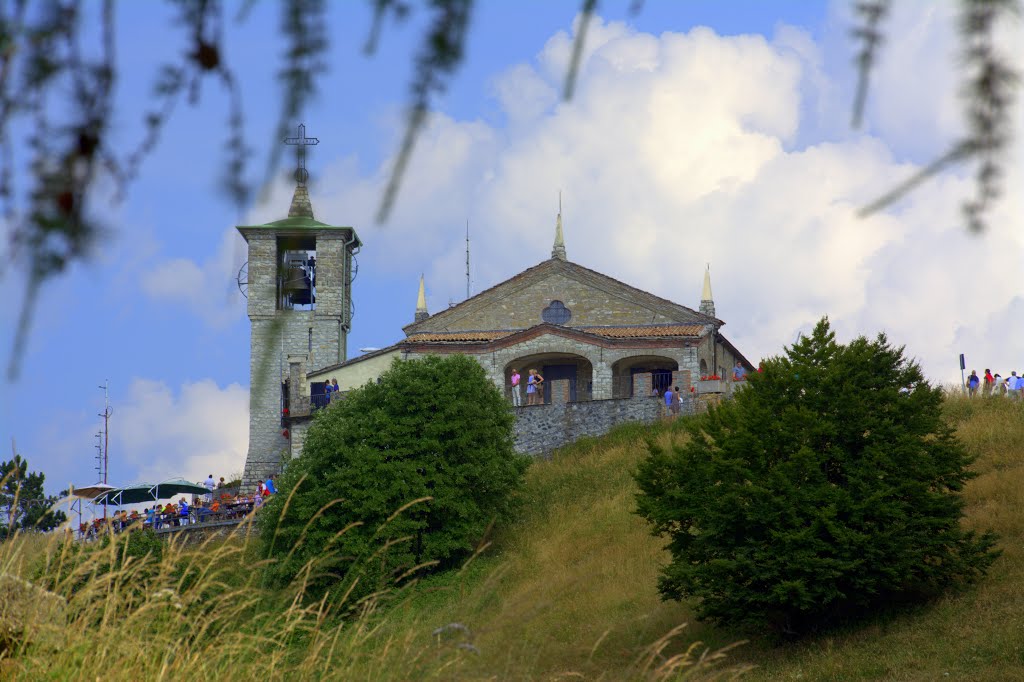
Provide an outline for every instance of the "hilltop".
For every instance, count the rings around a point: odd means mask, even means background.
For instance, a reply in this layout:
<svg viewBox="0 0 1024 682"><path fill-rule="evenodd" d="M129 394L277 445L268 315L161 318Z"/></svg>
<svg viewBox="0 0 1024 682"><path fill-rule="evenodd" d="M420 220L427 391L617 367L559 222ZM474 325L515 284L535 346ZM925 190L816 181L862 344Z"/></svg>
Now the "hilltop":
<svg viewBox="0 0 1024 682"><path fill-rule="evenodd" d="M113 574L95 570L113 556L76 566L54 541L29 536L0 547L0 560L6 572L23 575L68 600L55 609L27 615L34 635L28 648L15 648L0 665L3 676L37 679L41 674L59 678L87 669L106 670L109 680L260 675L261 679L417 679L433 675L446 679L672 679L673 666L694 642L691 657L733 645L720 663L695 678L752 666L742 679L759 680L1011 680L1024 676L1024 405L1004 400L948 399L944 412L977 459L972 468L978 475L965 490L968 526L998 532L1003 553L980 584L910 611L882 615L861 627L782 646L765 637L697 624L685 604L660 601L656 588L657 570L668 557L634 510L633 470L646 453L646 438L666 444L687 438L679 423L625 426L604 437L576 443L531 466L517 523L496 532L490 544L460 572L422 580L396 601L370 610L354 622L343 622L291 601L292 592L267 592L252 567L256 560L243 534L225 544L190 549L172 545L164 549L157 566L130 562Z"/></svg>
<svg viewBox="0 0 1024 682"><path fill-rule="evenodd" d="M750 635L698 624L684 604L660 602L656 589L657 571L668 555L633 511L635 488L630 473L646 452L646 437L667 443L687 437L679 425L625 426L607 436L569 446L531 468L522 522L495 538L494 555L480 559L460 578L424 583L422 596L408 604L391 626L404 629L417 622L425 627L454 622L467 626L478 654L468 661L466 671L482 677L546 679L579 672L586 678L622 679L634 673L645 649L679 624L688 623L662 653L667 657L698 641L714 650L745 639ZM977 460L971 468L979 475L966 488L967 526L997 531L1003 553L980 584L913 611L885 615L857 629L780 646L767 638L755 638L729 651L721 666L757 666L742 679L865 680L890 679L947 679L1003 680L1024 678L1024 472L1024 405L1000 399L970 401L956 396L947 400L944 412Z"/></svg>

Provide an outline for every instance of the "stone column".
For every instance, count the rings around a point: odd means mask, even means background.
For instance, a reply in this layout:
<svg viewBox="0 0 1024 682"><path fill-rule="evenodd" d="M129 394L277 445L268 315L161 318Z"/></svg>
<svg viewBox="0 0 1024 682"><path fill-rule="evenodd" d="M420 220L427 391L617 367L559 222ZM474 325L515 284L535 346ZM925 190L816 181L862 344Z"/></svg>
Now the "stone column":
<svg viewBox="0 0 1024 682"><path fill-rule="evenodd" d="M609 399L613 397L613 381L611 364L606 362L599 361L592 362L593 372L593 377L592 400L598 400Z"/></svg>
<svg viewBox="0 0 1024 682"><path fill-rule="evenodd" d="M640 372L632 376L633 384L633 398L637 399L649 397L652 389L651 380L651 375L647 372Z"/></svg>
<svg viewBox="0 0 1024 682"><path fill-rule="evenodd" d="M688 393L691 386L692 376L690 370L676 370L672 374L672 385L679 388L681 393L686 394Z"/></svg>
<svg viewBox="0 0 1024 682"><path fill-rule="evenodd" d="M570 381L567 379L559 379L551 382L551 400L552 404L564 404L569 402L570 396Z"/></svg>
<svg viewBox="0 0 1024 682"><path fill-rule="evenodd" d="M291 416L307 416L310 412L310 397L306 387L305 356L295 355L289 355L288 359L289 373L289 400Z"/></svg>

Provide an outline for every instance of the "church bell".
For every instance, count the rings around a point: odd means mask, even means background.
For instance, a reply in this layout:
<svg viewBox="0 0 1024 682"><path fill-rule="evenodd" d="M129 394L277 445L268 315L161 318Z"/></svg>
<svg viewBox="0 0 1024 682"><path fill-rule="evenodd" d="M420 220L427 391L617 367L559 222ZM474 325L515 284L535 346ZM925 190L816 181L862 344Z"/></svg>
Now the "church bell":
<svg viewBox="0 0 1024 682"><path fill-rule="evenodd" d="M284 269L284 274L281 289L292 305L308 305L314 302L311 268L306 266L306 258L289 260L287 265Z"/></svg>

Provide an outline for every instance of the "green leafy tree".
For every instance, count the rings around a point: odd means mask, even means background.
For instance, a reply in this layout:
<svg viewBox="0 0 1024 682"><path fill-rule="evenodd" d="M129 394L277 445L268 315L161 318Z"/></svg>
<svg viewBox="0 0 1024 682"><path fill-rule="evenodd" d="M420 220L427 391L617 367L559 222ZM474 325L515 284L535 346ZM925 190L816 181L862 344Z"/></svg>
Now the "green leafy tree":
<svg viewBox="0 0 1024 682"><path fill-rule="evenodd" d="M20 529L51 530L67 520L64 512L51 510L52 506L58 502L58 496L46 496L44 490L45 475L40 472L29 472L29 462L16 453L12 460L0 462L0 535L5 537Z"/></svg>
<svg viewBox="0 0 1024 682"><path fill-rule="evenodd" d="M923 600L982 575L996 556L994 534L977 535L962 528L963 503L959 493L970 476L970 457L941 416L942 392L924 381L920 369L880 334L873 342L861 336L847 345L837 344L826 318L821 320L810 337L803 337L781 357L769 359L734 400L689 423L690 441L668 450L651 445L649 458L638 468L638 512L652 524L654 533L668 537L672 561L663 571L658 587L666 599L694 598L698 617L722 623L770 627L787 636L818 629L867 614L888 604Z"/></svg>
<svg viewBox="0 0 1024 682"><path fill-rule="evenodd" d="M308 431L301 456L290 463L279 484L279 491L259 513L260 536L268 555L276 559L270 575L283 582L309 571L310 585L316 591L342 582L342 594L354 583L354 595L364 595L391 584L411 570L445 569L458 565L474 552L493 521L507 518L512 509L514 492L519 488L529 459L513 452L513 416L506 401L477 362L461 355L397 362L375 383L357 389L319 414Z"/></svg>

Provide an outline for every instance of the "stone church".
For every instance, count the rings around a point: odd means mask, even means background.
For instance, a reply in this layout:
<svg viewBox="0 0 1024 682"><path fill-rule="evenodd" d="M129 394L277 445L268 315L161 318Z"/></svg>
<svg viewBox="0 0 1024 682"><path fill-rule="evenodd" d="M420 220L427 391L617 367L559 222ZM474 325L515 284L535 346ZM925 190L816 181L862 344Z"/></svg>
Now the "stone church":
<svg viewBox="0 0 1024 682"><path fill-rule="evenodd" d="M413 359L433 354L461 353L477 359L494 383L510 396L511 369L537 369L545 378L545 402L552 402L552 385L565 392L560 401L578 404L634 397L640 385L645 392L662 391L670 382L681 383L684 391L701 376L717 374L725 378L737 361L749 371L754 367L720 332L724 322L716 317L708 270L704 273L703 290L698 310L659 297L568 260L560 213L557 217L551 258L432 316L427 309L422 277L413 322L404 328L405 338L390 346L347 360L345 339L350 328L353 256L361 246L354 229L316 222L305 186L298 186L286 219L264 225L238 227L249 245L248 310L252 326L250 441L244 476L244 485L280 470L284 461L299 454L310 415L325 404L324 383L335 378L342 393L377 379L396 358Z"/></svg>

